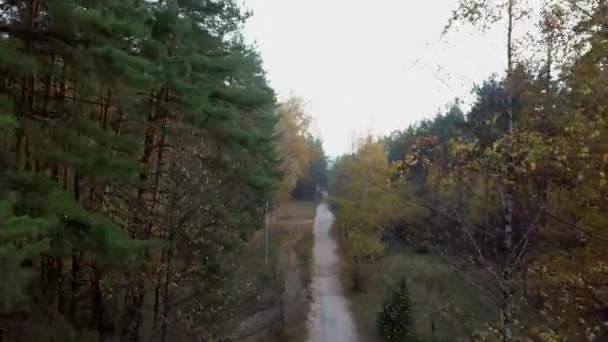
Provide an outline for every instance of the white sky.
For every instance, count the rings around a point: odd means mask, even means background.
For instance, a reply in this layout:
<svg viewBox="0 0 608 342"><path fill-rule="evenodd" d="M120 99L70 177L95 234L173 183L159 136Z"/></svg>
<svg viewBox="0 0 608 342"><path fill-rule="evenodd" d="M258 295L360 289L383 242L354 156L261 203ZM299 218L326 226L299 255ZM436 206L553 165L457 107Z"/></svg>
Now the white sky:
<svg viewBox="0 0 608 342"><path fill-rule="evenodd" d="M456 97L468 97L475 82L479 83L494 73L502 73L506 64L506 41L503 25L482 34L467 26L441 39L441 33L457 0L245 0L245 7L254 12L246 27L248 38L256 42L262 56L271 84L282 99L292 94L304 98L308 111L315 119L315 133L321 135L327 153L333 157L350 151L355 136L367 133L385 134L397 129L402 129L421 119L431 117Z"/></svg>

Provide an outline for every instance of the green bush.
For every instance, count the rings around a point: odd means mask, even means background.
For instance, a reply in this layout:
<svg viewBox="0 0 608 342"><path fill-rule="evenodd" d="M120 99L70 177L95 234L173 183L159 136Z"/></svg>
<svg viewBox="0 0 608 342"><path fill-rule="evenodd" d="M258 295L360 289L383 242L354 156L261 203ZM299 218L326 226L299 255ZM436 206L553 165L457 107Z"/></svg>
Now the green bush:
<svg viewBox="0 0 608 342"><path fill-rule="evenodd" d="M382 311L378 313L377 323L379 332L382 338L386 341L404 341L412 335L413 320L412 316L408 288L404 278L399 283L397 288L389 289L384 301Z"/></svg>

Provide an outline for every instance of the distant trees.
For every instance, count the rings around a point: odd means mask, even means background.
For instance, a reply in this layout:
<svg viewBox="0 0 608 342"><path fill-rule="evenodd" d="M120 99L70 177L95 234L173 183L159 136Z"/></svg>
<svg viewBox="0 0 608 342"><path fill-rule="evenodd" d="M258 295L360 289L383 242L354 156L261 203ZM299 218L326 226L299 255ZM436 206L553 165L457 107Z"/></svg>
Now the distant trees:
<svg viewBox="0 0 608 342"><path fill-rule="evenodd" d="M384 145L372 137L367 137L361 141L355 152L351 155L343 156L335 162L331 190L336 205L339 209L339 214L336 219L335 226L350 267L350 272L353 288L358 291L364 290L366 283L372 274L370 271L376 260L382 256L384 249L380 241L383 225L390 220L398 206L399 199L396 193L390 190L390 180L392 172L389 166Z"/></svg>
<svg viewBox="0 0 608 342"><path fill-rule="evenodd" d="M309 147L311 150L311 159L305 174L298 179L295 187L292 191L291 194L293 198L303 200L315 200L319 198L319 190L327 190L328 184L328 161L321 140L317 139L309 139Z"/></svg>
<svg viewBox="0 0 608 342"><path fill-rule="evenodd" d="M319 189L327 187L327 160L321 140L313 137L310 131L311 118L306 112L303 100L296 97L292 97L280 105L277 110L279 116L278 131L280 141L279 148L281 159L282 182L278 192L279 198L287 198L291 196L297 199L306 200L314 200Z"/></svg>
<svg viewBox="0 0 608 342"><path fill-rule="evenodd" d="M278 147L281 152L282 159L281 164L281 169L283 177L281 186L279 189L279 196L283 198L287 198L296 185L299 179L305 176L313 156L309 145L310 135L310 126L311 120L310 116L306 113L303 100L295 97L293 97L278 106L277 112L279 116L279 121L277 126L280 142Z"/></svg>

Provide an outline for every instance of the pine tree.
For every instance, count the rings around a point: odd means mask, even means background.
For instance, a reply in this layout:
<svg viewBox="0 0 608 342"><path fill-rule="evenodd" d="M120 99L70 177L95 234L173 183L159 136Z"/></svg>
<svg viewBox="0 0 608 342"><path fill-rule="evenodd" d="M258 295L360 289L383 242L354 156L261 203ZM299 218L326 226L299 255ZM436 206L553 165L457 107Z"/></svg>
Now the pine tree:
<svg viewBox="0 0 608 342"><path fill-rule="evenodd" d="M221 259L236 254L239 246L262 222L264 204L272 199L279 176L275 128L275 96L266 79L257 52L242 41L241 29L245 14L234 1L14 0L0 3L0 200L0 265L9 280L0 286L0 314L25 313L27 319L9 323L8 339L18 335L20 340L63 340L68 334L78 339L112 338L139 341L143 326L151 326L160 341L167 337L167 320L176 317L178 311L192 320L228 271ZM155 305L148 315L144 305L152 297ZM222 316L213 314L214 325Z"/></svg>
<svg viewBox="0 0 608 342"><path fill-rule="evenodd" d="M404 341L413 334L413 322L409 294L405 278L401 279L398 284L397 288L390 289L386 295L383 305L382 311L378 313L377 324L378 330L382 338L387 341Z"/></svg>

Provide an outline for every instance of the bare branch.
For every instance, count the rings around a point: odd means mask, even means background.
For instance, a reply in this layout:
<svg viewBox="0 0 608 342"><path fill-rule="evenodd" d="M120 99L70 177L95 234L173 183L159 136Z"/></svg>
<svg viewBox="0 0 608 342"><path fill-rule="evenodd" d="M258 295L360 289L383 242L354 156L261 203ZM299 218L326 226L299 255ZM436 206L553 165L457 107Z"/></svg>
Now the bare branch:
<svg viewBox="0 0 608 342"><path fill-rule="evenodd" d="M440 215L442 217L455 223L459 223L460 222L456 219L455 219L453 215L448 214L448 213L443 211L428 204L422 203L413 203L418 207L427 209L435 213ZM475 225L475 227L472 227L471 230L477 233L479 233L488 236L492 238L496 238L496 235L485 230L487 228L486 227Z"/></svg>
<svg viewBox="0 0 608 342"><path fill-rule="evenodd" d="M487 270L493 275L497 282L500 282L500 278L492 268L483 255L483 254L479 245L470 231L468 227L464 222L456 210L454 210L454 215L458 218L459 226L463 229L473 245L481 261L484 265Z"/></svg>
<svg viewBox="0 0 608 342"><path fill-rule="evenodd" d="M521 241L525 241L520 251L517 256L513 262L512 266L516 266L522 258L523 256L529 241L530 240L526 237Z"/></svg>
<svg viewBox="0 0 608 342"><path fill-rule="evenodd" d="M566 220L551 213L546 213L546 215L579 231L593 238L604 241L608 241L608 237L594 232L589 231L588 228L584 227L579 223L575 222L570 222ZM608 228L603 228L589 225L585 225L591 228L598 230L604 230Z"/></svg>
<svg viewBox="0 0 608 342"><path fill-rule="evenodd" d="M484 294L497 305L501 304L499 296L487 288L477 283L476 283L467 276L452 262L448 259L446 255L437 249L432 248L436 255L437 255L452 268L455 273L465 282L472 287L478 290ZM502 286L500 282L499 284L494 284L496 287L502 290Z"/></svg>
<svg viewBox="0 0 608 342"><path fill-rule="evenodd" d="M588 10L583 8L578 2L577 0L570 0L569 2L572 7L579 10L581 12L585 15L589 17L592 17L592 14Z"/></svg>
<svg viewBox="0 0 608 342"><path fill-rule="evenodd" d="M527 227L523 236L513 250L514 251L515 251L520 247L522 243L527 240L529 236L536 226L536 224L545 212L545 207L543 204L533 219Z"/></svg>
<svg viewBox="0 0 608 342"><path fill-rule="evenodd" d="M507 207L505 199L503 192L502 187L499 186L498 189L499 196L502 204L503 206L503 208L505 208Z"/></svg>
<svg viewBox="0 0 608 342"><path fill-rule="evenodd" d="M518 243L513 250L509 257L509 261L519 248L519 252L509 267L514 268L522 259L529 242L529 236L535 229L536 225L538 221L542 216L545 212L545 207L543 204L533 219L527 227L524 234Z"/></svg>

